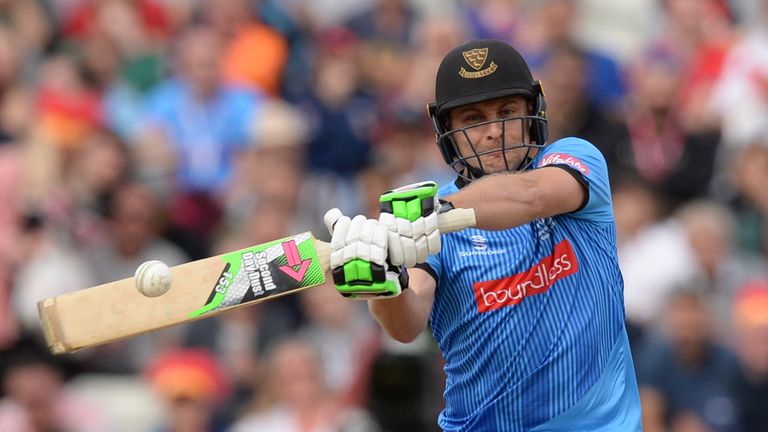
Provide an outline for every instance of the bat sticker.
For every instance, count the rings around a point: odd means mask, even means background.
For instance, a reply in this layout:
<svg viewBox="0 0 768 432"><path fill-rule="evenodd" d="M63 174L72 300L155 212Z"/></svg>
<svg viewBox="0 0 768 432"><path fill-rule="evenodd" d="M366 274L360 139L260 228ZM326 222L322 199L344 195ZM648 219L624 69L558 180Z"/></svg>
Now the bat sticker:
<svg viewBox="0 0 768 432"><path fill-rule="evenodd" d="M189 318L194 318L212 311L314 285L321 284L326 280L319 263L317 251L310 233L304 233L298 235L229 253L222 256L225 265L205 305L189 314Z"/></svg>

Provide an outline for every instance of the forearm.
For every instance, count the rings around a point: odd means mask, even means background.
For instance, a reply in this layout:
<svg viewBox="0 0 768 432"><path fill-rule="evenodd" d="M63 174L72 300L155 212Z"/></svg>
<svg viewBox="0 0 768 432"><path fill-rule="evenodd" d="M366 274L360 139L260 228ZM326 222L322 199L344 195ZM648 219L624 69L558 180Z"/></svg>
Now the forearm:
<svg viewBox="0 0 768 432"><path fill-rule="evenodd" d="M422 333L426 327L434 298L435 282L431 275L420 269L415 268L408 270L410 274L410 288L403 291L400 296L394 298L369 300L368 304L370 312L383 329L393 338L401 342L410 342Z"/></svg>
<svg viewBox="0 0 768 432"><path fill-rule="evenodd" d="M536 196L534 183L529 176L518 174L504 174L484 177L473 182L456 193L446 198L457 208L474 208L478 228L486 230L503 230L524 224L538 217L541 212L541 197Z"/></svg>
<svg viewBox="0 0 768 432"><path fill-rule="evenodd" d="M423 311L424 307L423 303L415 293L407 290L397 297L392 299L377 299L368 301L369 310L373 316L383 329L393 338L401 342L407 343L415 339L425 328L427 320L427 314Z"/></svg>

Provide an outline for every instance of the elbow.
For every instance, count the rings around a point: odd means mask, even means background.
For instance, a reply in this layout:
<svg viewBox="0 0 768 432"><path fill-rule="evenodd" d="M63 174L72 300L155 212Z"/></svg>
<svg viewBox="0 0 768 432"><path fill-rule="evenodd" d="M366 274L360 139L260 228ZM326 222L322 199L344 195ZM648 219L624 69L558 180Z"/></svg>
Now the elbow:
<svg viewBox="0 0 768 432"><path fill-rule="evenodd" d="M420 335L422 331L405 331L401 330L397 331L393 331L388 329L387 334L393 339L401 343L405 343L406 344L412 342Z"/></svg>
<svg viewBox="0 0 768 432"><path fill-rule="evenodd" d="M390 338L402 343L409 343L414 341L426 328L426 323L423 324L419 321L415 320L408 322L387 322L382 320L378 320L381 327Z"/></svg>

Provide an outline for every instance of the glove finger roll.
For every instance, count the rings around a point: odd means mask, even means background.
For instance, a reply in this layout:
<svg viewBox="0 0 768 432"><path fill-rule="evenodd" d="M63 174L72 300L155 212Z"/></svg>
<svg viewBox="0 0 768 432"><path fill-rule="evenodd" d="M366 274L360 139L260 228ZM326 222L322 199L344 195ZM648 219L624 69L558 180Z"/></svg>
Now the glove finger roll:
<svg viewBox="0 0 768 432"><path fill-rule="evenodd" d="M396 232L388 231L388 256L389 260L392 265L397 266L404 264L404 254L403 247L401 243L401 238Z"/></svg>
<svg viewBox="0 0 768 432"><path fill-rule="evenodd" d="M417 262L417 254L414 240L410 238L403 238L401 237L400 241L402 245L403 253L403 263L406 267L410 267L414 266Z"/></svg>

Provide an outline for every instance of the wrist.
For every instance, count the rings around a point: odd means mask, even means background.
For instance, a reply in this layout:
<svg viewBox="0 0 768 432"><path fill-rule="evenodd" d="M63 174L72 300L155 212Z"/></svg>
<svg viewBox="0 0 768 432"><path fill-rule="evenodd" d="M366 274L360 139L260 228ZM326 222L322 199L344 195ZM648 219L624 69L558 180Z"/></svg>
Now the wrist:
<svg viewBox="0 0 768 432"><path fill-rule="evenodd" d="M439 199L439 203L438 214L444 213L449 211L455 209L453 202L443 199Z"/></svg>

